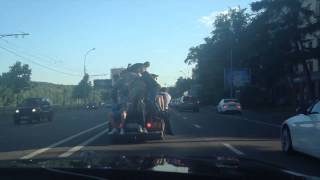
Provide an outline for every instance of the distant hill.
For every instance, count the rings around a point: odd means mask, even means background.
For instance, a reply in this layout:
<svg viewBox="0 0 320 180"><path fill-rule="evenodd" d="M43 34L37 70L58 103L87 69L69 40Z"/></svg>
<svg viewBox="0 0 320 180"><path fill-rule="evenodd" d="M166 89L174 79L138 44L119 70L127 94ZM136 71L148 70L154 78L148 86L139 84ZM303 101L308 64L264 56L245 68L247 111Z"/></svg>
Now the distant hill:
<svg viewBox="0 0 320 180"><path fill-rule="evenodd" d="M30 97L46 97L50 99L53 103L54 104L71 104L73 103L72 96L72 92L74 85L66 85L56 84L45 82L31 82L31 88L23 93L22 95L22 99L24 99Z"/></svg>

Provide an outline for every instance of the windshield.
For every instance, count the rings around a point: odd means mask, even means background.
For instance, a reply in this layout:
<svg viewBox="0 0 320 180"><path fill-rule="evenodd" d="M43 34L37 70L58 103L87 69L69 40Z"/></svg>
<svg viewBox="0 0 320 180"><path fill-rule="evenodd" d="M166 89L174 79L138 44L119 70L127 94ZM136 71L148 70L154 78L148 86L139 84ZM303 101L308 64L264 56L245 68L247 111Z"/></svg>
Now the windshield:
<svg viewBox="0 0 320 180"><path fill-rule="evenodd" d="M23 106L36 106L40 104L41 100L39 99L26 99L28 100L24 100L21 104Z"/></svg>
<svg viewBox="0 0 320 180"><path fill-rule="evenodd" d="M223 103L239 103L239 101L235 99L227 99L223 101L225 102Z"/></svg>
<svg viewBox="0 0 320 180"><path fill-rule="evenodd" d="M2 0L0 8L0 164L6 160L16 164L21 160L32 160L30 166L35 159L43 160L50 159L56 160L57 167L61 159L105 161L117 163L117 158L133 156L143 158L147 156L157 156L156 158L178 157L195 158L205 160L215 157L250 159L276 168L280 167L298 173L320 176L320 106L310 107L313 102L320 98L320 0L314 0L146 0L62 0L46 1L34 0L22 1ZM117 166L129 167L118 163ZM200 168L192 167L195 172ZM137 165L130 165L137 170Z"/></svg>

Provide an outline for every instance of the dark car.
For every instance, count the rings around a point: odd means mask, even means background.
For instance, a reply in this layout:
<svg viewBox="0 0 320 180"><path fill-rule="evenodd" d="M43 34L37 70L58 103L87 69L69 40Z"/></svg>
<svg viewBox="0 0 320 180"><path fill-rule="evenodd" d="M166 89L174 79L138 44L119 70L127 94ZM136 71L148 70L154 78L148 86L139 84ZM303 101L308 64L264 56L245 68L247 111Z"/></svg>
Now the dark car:
<svg viewBox="0 0 320 180"><path fill-rule="evenodd" d="M196 97L190 96L182 96L179 100L177 105L177 109L180 111L188 111L199 112L200 108L199 107L199 101Z"/></svg>
<svg viewBox="0 0 320 180"><path fill-rule="evenodd" d="M19 105L15 111L14 116L14 123L19 125L21 121L26 121L32 124L33 120L40 122L43 118L49 121L52 121L53 116L53 112L51 104L49 100L45 98L30 98L26 99Z"/></svg>
<svg viewBox="0 0 320 180"><path fill-rule="evenodd" d="M98 105L95 103L88 103L85 108L88 110L94 110L98 109Z"/></svg>

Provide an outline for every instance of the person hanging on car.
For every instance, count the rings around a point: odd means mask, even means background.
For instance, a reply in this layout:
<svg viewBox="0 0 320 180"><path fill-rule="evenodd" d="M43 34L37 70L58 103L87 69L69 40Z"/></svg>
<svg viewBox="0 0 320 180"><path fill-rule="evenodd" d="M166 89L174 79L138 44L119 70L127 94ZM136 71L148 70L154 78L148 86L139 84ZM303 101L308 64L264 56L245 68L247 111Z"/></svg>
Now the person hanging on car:
<svg viewBox="0 0 320 180"><path fill-rule="evenodd" d="M164 107L162 112L162 116L165 122L166 126L165 125L166 129L166 133L171 134L172 136L173 132L172 134L171 124L169 118L169 104L171 100L171 96L168 92L168 89L164 87L160 89L160 93L159 93L163 98L164 103Z"/></svg>

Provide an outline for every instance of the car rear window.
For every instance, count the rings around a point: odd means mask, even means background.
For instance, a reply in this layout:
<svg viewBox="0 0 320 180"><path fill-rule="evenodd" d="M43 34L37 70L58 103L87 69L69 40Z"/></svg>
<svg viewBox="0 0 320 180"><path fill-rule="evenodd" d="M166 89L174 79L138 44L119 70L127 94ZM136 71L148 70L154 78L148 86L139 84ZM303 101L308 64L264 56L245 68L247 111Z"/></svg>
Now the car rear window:
<svg viewBox="0 0 320 180"><path fill-rule="evenodd" d="M196 102L196 98L190 96L186 96L183 98L183 102Z"/></svg>
<svg viewBox="0 0 320 180"><path fill-rule="evenodd" d="M236 99L228 99L224 100L224 103L238 103L240 102Z"/></svg>
<svg viewBox="0 0 320 180"><path fill-rule="evenodd" d="M22 106L32 106L39 105L41 101L40 99L25 99L27 100L23 101Z"/></svg>

